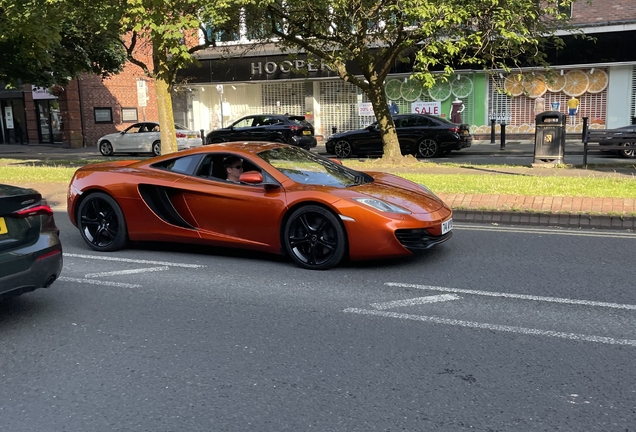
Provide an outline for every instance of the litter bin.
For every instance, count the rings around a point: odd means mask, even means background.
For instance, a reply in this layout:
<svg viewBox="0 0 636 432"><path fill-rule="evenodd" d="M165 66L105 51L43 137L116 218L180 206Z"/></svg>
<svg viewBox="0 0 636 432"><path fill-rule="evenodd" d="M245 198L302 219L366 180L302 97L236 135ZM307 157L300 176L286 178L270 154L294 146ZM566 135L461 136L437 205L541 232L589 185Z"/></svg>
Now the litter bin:
<svg viewBox="0 0 636 432"><path fill-rule="evenodd" d="M557 111L546 111L536 115L535 120L535 133L534 164L547 163L562 164L563 160L566 128L566 115Z"/></svg>

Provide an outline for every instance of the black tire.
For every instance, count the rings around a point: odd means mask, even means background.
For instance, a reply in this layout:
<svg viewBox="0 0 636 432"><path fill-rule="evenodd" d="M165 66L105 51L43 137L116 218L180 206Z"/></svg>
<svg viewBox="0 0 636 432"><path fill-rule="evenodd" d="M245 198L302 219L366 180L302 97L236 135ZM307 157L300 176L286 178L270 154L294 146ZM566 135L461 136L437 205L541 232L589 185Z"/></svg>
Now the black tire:
<svg viewBox="0 0 636 432"><path fill-rule="evenodd" d="M440 152L439 145L437 141L431 138L424 138L418 142L417 147L417 156L423 158L430 158L438 156Z"/></svg>
<svg viewBox="0 0 636 432"><path fill-rule="evenodd" d="M100 153L104 156L112 156L114 152L113 149L112 145L109 141L105 140L101 141L99 145L99 149Z"/></svg>
<svg viewBox="0 0 636 432"><path fill-rule="evenodd" d="M341 262L347 248L345 231L338 218L330 211L322 207L314 205L307 205L297 209L292 213L284 227L284 243L286 250L297 265L304 268L314 270L324 270L335 266Z"/></svg>
<svg viewBox="0 0 636 432"><path fill-rule="evenodd" d="M107 251L115 251L124 247L128 241L126 223L123 213L115 200L110 196L101 192L95 192L84 198L79 207L77 223L82 237L93 250L106 252Z"/></svg>
<svg viewBox="0 0 636 432"><path fill-rule="evenodd" d="M351 156L352 154L352 149L351 145L348 141L344 140L338 140L334 145L334 151L335 155L339 158L347 158Z"/></svg>
<svg viewBox="0 0 636 432"><path fill-rule="evenodd" d="M155 141L152 145L152 152L154 156L158 156L161 155L161 145L160 141Z"/></svg>
<svg viewBox="0 0 636 432"><path fill-rule="evenodd" d="M631 149L627 150L619 150L619 155L624 158L632 159L636 158L636 142L631 142L633 143L626 143L623 145Z"/></svg>

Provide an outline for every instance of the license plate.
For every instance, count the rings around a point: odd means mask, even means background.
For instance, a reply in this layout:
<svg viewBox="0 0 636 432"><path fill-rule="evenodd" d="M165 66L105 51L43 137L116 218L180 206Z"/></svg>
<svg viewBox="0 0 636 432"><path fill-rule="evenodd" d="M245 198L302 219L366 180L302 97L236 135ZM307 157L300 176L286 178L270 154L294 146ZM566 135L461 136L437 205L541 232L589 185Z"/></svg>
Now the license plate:
<svg viewBox="0 0 636 432"><path fill-rule="evenodd" d="M3 234L7 234L8 232L8 231L5 220L3 217L0 217L0 235Z"/></svg>
<svg viewBox="0 0 636 432"><path fill-rule="evenodd" d="M303 131L303 135L311 135L311 131L305 130Z"/></svg>
<svg viewBox="0 0 636 432"><path fill-rule="evenodd" d="M186 138L195 138L196 136L197 135L190 134L186 136L188 137Z"/></svg>
<svg viewBox="0 0 636 432"><path fill-rule="evenodd" d="M450 219L442 223L442 235L452 230L453 224L452 219Z"/></svg>
<svg viewBox="0 0 636 432"><path fill-rule="evenodd" d="M469 131L468 130L464 130L463 134L466 135L470 134L469 133Z"/></svg>

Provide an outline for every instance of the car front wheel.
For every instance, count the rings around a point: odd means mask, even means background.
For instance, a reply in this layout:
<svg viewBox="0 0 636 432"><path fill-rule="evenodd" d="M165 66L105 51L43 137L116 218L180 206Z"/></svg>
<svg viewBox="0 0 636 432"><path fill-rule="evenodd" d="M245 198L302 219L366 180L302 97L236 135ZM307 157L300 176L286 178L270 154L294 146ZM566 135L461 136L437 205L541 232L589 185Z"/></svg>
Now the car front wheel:
<svg viewBox="0 0 636 432"><path fill-rule="evenodd" d="M437 156L439 152L439 144L433 139L427 138L420 141L417 146L417 156L424 158L431 158Z"/></svg>
<svg viewBox="0 0 636 432"><path fill-rule="evenodd" d="M108 141L104 141L100 142L99 149L100 153L104 156L112 156L113 154L113 149L112 144Z"/></svg>
<svg viewBox="0 0 636 432"><path fill-rule="evenodd" d="M351 145L348 141L344 140L340 140L335 143L334 147L334 151L335 155L339 158L346 158L350 157L352 153L352 149Z"/></svg>
<svg viewBox="0 0 636 432"><path fill-rule="evenodd" d="M306 205L293 212L285 225L284 232L284 241L286 249L295 263L301 267L314 270L325 270L337 265L342 259L346 250L346 238L344 229L337 217L330 211L325 208L314 205Z"/></svg>
<svg viewBox="0 0 636 432"><path fill-rule="evenodd" d="M628 150L620 150L619 153L621 157L631 159L636 158L636 142L631 142L633 143L625 143L624 145L629 148L631 148Z"/></svg>
<svg viewBox="0 0 636 432"><path fill-rule="evenodd" d="M156 156L162 155L161 154L161 145L160 141L157 141L153 143L152 148L152 153Z"/></svg>
<svg viewBox="0 0 636 432"><path fill-rule="evenodd" d="M126 224L122 210L114 199L105 193L95 192L86 197L80 205L78 213L78 227L83 238L90 247L97 251L113 251L121 249L127 242Z"/></svg>

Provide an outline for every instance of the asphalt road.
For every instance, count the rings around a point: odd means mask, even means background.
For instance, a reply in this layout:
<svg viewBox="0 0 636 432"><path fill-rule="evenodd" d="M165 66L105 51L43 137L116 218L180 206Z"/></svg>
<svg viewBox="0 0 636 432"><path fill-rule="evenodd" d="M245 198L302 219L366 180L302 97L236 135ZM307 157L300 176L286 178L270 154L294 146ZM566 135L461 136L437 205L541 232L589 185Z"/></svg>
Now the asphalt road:
<svg viewBox="0 0 636 432"><path fill-rule="evenodd" d="M636 253L636 235L628 233L459 224L451 241L409 259L389 262L349 263L325 272L303 271L282 257L168 244L142 244L116 253L100 254L88 250L63 213L56 214L66 252L63 278L51 287L0 303L0 401L0 429L10 431L378 431L633 431L636 424L636 375L633 371L636 348L636 308L635 271L623 259Z"/></svg>

